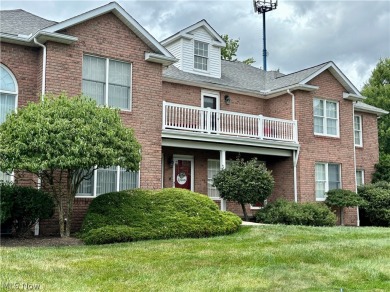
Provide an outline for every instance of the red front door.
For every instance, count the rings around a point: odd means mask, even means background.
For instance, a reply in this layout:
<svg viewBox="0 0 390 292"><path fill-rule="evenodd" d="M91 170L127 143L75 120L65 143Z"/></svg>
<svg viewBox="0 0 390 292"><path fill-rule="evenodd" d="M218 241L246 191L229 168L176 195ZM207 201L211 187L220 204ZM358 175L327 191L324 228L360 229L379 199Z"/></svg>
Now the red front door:
<svg viewBox="0 0 390 292"><path fill-rule="evenodd" d="M182 188L186 189L191 190L191 181L192 179L191 174L192 160L178 159L176 160L175 161L175 166L174 170L175 170L174 176L175 180L175 188Z"/></svg>

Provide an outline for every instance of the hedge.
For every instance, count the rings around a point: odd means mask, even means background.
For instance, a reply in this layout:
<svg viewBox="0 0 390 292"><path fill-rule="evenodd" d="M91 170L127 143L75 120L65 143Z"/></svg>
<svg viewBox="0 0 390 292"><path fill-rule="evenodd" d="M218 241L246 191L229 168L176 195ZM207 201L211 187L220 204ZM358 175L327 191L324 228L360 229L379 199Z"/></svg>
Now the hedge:
<svg viewBox="0 0 390 292"><path fill-rule="evenodd" d="M204 195L177 188L157 191L144 190L140 189L110 193L99 196L92 201L85 217L81 230L82 238L86 244L98 244L149 239L183 238L188 237L204 237L227 234L237 231L241 223L241 218L229 212L221 212L213 201Z"/></svg>

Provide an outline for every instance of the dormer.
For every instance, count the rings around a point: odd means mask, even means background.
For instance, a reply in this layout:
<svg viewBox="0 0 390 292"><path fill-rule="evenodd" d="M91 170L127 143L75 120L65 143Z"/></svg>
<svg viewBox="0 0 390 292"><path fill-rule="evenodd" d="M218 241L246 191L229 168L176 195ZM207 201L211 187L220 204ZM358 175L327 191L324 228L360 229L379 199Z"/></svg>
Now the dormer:
<svg viewBox="0 0 390 292"><path fill-rule="evenodd" d="M221 78L221 48L225 47L225 43L218 33L208 24L206 20L202 20L182 30L161 42L178 61L173 65L183 71L200 75L218 78Z"/></svg>

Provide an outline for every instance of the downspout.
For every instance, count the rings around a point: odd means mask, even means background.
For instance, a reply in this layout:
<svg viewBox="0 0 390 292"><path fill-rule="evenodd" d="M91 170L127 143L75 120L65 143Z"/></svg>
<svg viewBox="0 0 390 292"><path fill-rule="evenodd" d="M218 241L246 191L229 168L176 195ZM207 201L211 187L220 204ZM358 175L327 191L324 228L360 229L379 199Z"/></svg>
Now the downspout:
<svg viewBox="0 0 390 292"><path fill-rule="evenodd" d="M41 96L41 100L43 103L45 93L46 79L46 61L47 59L46 46L41 43L39 43L35 36L34 41L34 43L43 48L43 59L42 76L42 87Z"/></svg>
<svg viewBox="0 0 390 292"><path fill-rule="evenodd" d="M354 162L354 166L355 174L354 172L355 180L355 191L357 194L357 185L356 168L356 152L355 141L355 137L353 140ZM354 104L357 102L353 102L353 120L352 122L354 134L353 136L353 138L355 134L354 127L355 115ZM360 226L360 219L359 210L359 206L357 206L357 226Z"/></svg>
<svg viewBox="0 0 390 292"><path fill-rule="evenodd" d="M41 102L45 101L44 100L45 91L46 81L46 58L47 60L46 46L41 43L40 44L34 36L34 43L43 48L42 75ZM34 235L37 236L38 236L40 232L40 228L39 219L38 219L35 225L34 231ZM38 177L38 189L42 188L41 187L41 179L42 178Z"/></svg>
<svg viewBox="0 0 390 292"><path fill-rule="evenodd" d="M300 147L295 151L293 151L293 169L294 179L293 177L294 183L294 200L297 204L298 200L297 181L297 165L300 151ZM295 95L288 89L287 88L287 92L292 98L292 119L295 123Z"/></svg>

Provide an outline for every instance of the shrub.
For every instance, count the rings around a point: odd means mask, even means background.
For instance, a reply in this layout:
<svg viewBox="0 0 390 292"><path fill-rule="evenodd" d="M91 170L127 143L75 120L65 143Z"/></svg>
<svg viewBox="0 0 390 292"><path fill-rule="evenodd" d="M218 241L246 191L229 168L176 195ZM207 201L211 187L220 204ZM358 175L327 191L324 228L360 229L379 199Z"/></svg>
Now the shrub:
<svg viewBox="0 0 390 292"><path fill-rule="evenodd" d="M336 216L326 205L319 203L303 203L299 204L294 202L290 202L283 199L279 199L273 203L270 203L264 208L259 211L256 216L256 221L264 223L273 224L299 225L318 226L334 226L336 223Z"/></svg>
<svg viewBox="0 0 390 292"><path fill-rule="evenodd" d="M373 175L372 183L373 182L374 183L382 181L385 181L390 183L390 154L382 154L380 157L380 161L375 166L375 172Z"/></svg>
<svg viewBox="0 0 390 292"><path fill-rule="evenodd" d="M218 172L213 179L213 184L218 190L222 198L230 201L234 201L240 204L242 208L245 220L248 221L248 216L246 211L245 204L251 204L255 205L257 202L261 202L271 195L274 185L274 180L270 172L263 163L257 164L256 158L246 162L242 159L238 159L228 167Z"/></svg>
<svg viewBox="0 0 390 292"><path fill-rule="evenodd" d="M338 207L339 209L339 213L341 225L344 225L344 221L343 212L344 207L351 207L360 206L364 205L364 200L358 195L356 193L349 190L339 189L334 189L327 192L327 197L325 201L325 204L331 207Z"/></svg>
<svg viewBox="0 0 390 292"><path fill-rule="evenodd" d="M40 190L30 187L17 186L9 183L1 183L0 186L1 215L2 223L12 221L17 235L24 235L33 226L37 219L47 219L53 216L54 203L50 195Z"/></svg>
<svg viewBox="0 0 390 292"><path fill-rule="evenodd" d="M365 223L366 225L383 226L390 226L390 183L385 181L372 184L363 185L358 188L358 195L365 200L365 204L360 210L361 218Z"/></svg>
<svg viewBox="0 0 390 292"><path fill-rule="evenodd" d="M81 231L82 237L86 244L95 244L152 239L195 237L203 237L227 234L237 231L241 223L241 218L229 212L221 212L213 201L204 195L177 188L178 189L165 189L158 191L152 191L139 189L105 194L94 199L91 203L85 217Z"/></svg>

